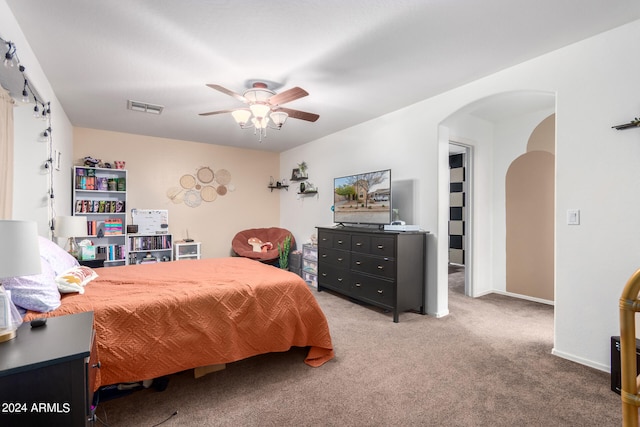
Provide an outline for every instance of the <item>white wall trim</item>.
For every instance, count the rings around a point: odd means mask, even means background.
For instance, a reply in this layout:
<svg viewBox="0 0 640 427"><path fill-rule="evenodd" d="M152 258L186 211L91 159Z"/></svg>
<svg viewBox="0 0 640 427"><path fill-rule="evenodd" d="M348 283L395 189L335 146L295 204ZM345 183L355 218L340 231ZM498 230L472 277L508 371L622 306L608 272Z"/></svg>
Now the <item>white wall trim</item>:
<svg viewBox="0 0 640 427"><path fill-rule="evenodd" d="M551 354L573 362L579 363L604 372L609 373L612 371L610 365L601 364L592 360L586 359L576 356L572 354L566 353L553 348Z"/></svg>

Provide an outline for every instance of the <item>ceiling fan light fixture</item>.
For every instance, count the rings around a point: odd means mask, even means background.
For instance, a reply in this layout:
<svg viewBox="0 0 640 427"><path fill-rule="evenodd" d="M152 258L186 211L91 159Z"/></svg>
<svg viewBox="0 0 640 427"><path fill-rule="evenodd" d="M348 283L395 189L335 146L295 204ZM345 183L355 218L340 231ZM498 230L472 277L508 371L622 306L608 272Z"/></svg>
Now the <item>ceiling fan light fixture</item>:
<svg viewBox="0 0 640 427"><path fill-rule="evenodd" d="M270 114L271 109L268 105L264 104L250 104L249 108L254 117L261 121L265 118L268 117L269 112Z"/></svg>
<svg viewBox="0 0 640 427"><path fill-rule="evenodd" d="M279 111L275 111L270 114L270 117L274 124L279 129L281 128L287 119L289 115L285 112Z"/></svg>
<svg viewBox="0 0 640 427"><path fill-rule="evenodd" d="M240 126L240 127L244 127L246 124L250 119L252 115L251 111L250 111L246 109L238 109L240 110L236 110L231 113L234 119Z"/></svg>
<svg viewBox="0 0 640 427"><path fill-rule="evenodd" d="M281 105L309 95L307 91L297 86L277 94L267 86L266 82L252 81L252 87L241 95L217 84L207 84L206 86L230 96L246 104L247 107L238 109L214 111L200 114L202 117L224 113L231 113L234 119L239 125L241 129L254 128L254 134L258 135L260 143L265 136L267 128L280 130L289 117L314 122L318 119L320 115L281 107Z"/></svg>
<svg viewBox="0 0 640 427"><path fill-rule="evenodd" d="M265 87L254 86L253 88L247 90L243 95L250 103L264 103L268 101L268 99L275 95L275 92L270 90ZM258 85L256 82L254 85Z"/></svg>

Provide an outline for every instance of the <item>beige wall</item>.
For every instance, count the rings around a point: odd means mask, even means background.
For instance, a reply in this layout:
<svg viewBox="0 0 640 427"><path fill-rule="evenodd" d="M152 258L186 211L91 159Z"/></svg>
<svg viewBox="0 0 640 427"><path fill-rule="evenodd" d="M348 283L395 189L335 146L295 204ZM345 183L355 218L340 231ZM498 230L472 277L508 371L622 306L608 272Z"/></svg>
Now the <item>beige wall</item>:
<svg viewBox="0 0 640 427"><path fill-rule="evenodd" d="M74 128L73 137L74 164L81 164L81 157L90 156L111 163L116 160L125 161L128 173L127 198L127 222L131 220L130 209L167 209L169 213L169 230L177 241L188 236L202 243L202 255L206 258L229 256L232 239L236 232L247 228L271 226L279 226L279 192L271 193L267 188L270 176L279 176L279 155L275 153L184 141L83 128ZM203 202L197 207L190 207L183 203L176 203L167 196L167 191L172 188L180 187L180 178L187 174L195 175L200 167L208 167L215 171L225 169L230 172L231 179L227 193L210 202Z"/></svg>
<svg viewBox="0 0 640 427"><path fill-rule="evenodd" d="M511 293L533 297L548 301L554 301L554 246L555 152L555 113L541 122L532 133L527 145L527 152L513 161L508 170L506 180L506 290Z"/></svg>

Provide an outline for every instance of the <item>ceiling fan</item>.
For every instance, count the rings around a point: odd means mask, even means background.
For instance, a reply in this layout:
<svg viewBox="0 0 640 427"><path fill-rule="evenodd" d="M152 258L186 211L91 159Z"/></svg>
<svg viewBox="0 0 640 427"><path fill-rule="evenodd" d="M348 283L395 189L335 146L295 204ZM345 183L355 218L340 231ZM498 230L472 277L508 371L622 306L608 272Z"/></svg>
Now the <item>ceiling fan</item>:
<svg viewBox="0 0 640 427"><path fill-rule="evenodd" d="M254 133L258 134L260 143L266 134L266 129L270 128L280 130L288 117L313 122L320 118L317 114L281 107L284 104L309 95L303 88L296 87L277 93L269 89L265 82L253 82L252 87L241 95L220 85L212 84L206 84L211 88L231 96L249 106L245 108L228 109L198 114L204 116L226 113L230 113L242 129L254 127Z"/></svg>

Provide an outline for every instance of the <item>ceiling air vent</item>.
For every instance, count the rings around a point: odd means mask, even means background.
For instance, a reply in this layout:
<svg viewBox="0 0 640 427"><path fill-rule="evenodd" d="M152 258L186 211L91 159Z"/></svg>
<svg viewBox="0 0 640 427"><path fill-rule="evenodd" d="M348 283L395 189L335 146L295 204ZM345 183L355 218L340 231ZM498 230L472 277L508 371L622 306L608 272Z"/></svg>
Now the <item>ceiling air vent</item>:
<svg viewBox="0 0 640 427"><path fill-rule="evenodd" d="M164 108L163 106L150 104L136 101L128 100L127 103L127 109L140 112L145 112L151 114L160 115Z"/></svg>

